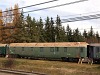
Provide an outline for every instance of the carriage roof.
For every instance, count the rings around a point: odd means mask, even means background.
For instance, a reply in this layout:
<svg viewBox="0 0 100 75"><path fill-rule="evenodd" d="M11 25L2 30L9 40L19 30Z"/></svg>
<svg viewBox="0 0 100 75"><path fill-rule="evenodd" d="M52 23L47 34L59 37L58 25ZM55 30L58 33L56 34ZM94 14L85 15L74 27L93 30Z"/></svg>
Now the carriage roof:
<svg viewBox="0 0 100 75"><path fill-rule="evenodd" d="M85 47L89 44L85 42L53 42L51 43L12 43L11 42L10 47Z"/></svg>

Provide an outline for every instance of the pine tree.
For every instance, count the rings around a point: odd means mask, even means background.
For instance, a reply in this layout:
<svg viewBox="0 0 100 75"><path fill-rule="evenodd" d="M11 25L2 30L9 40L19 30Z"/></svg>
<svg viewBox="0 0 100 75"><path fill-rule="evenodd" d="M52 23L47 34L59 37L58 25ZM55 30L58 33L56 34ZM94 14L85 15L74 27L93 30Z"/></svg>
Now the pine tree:
<svg viewBox="0 0 100 75"><path fill-rule="evenodd" d="M61 42L65 42L69 40L68 39L66 33L64 26L61 28Z"/></svg>
<svg viewBox="0 0 100 75"><path fill-rule="evenodd" d="M79 32L78 27L77 30L76 28L74 32L73 30L73 38L74 36L73 40L74 38L74 42L78 42L79 40Z"/></svg>
<svg viewBox="0 0 100 75"><path fill-rule="evenodd" d="M73 41L73 37L72 30L69 26L68 24L66 28L66 33L67 37L66 37L68 40L68 42L72 42Z"/></svg>
<svg viewBox="0 0 100 75"><path fill-rule="evenodd" d="M95 36L94 35L94 32L92 26L91 27L89 33L88 31L88 36L91 37Z"/></svg>
<svg viewBox="0 0 100 75"><path fill-rule="evenodd" d="M50 42L51 40L50 31L51 33L50 28L50 20L48 16L47 19L45 21L45 26L44 31L45 29L45 36L44 34L45 38L44 36L46 42Z"/></svg>
<svg viewBox="0 0 100 75"><path fill-rule="evenodd" d="M53 18L51 16L51 20L48 16L46 21L44 31L45 29L45 38L47 39L44 39L48 42L54 42L55 40L55 30Z"/></svg>
<svg viewBox="0 0 100 75"><path fill-rule="evenodd" d="M88 33L88 37L87 41L88 43L92 43L95 42L95 35L92 27L91 25L90 31Z"/></svg>
<svg viewBox="0 0 100 75"><path fill-rule="evenodd" d="M56 36L55 41L57 42L61 42L63 38L62 37L61 33L62 27L60 18L57 14L56 22L55 31L55 38Z"/></svg>
<svg viewBox="0 0 100 75"><path fill-rule="evenodd" d="M38 30L39 38L39 42L45 42L44 36L44 32L43 25L44 27L43 22L41 16L38 22L37 21L38 26Z"/></svg>
<svg viewBox="0 0 100 75"><path fill-rule="evenodd" d="M88 31L84 30L83 35L84 40L87 42L88 36L87 32Z"/></svg>
<svg viewBox="0 0 100 75"><path fill-rule="evenodd" d="M55 42L55 30L53 18L51 16L50 25L50 37L51 41L49 42Z"/></svg>
<svg viewBox="0 0 100 75"><path fill-rule="evenodd" d="M33 23L30 15L28 13L28 17L27 15L26 18L24 28L25 28L24 31L25 35L24 33L24 39L25 37L26 42L32 42L32 37L33 31L32 33L33 30L33 26L32 28Z"/></svg>
<svg viewBox="0 0 100 75"><path fill-rule="evenodd" d="M80 42L84 41L84 39L80 32L78 28L74 30L76 31L73 32L73 36L74 42Z"/></svg>
<svg viewBox="0 0 100 75"><path fill-rule="evenodd" d="M96 32L96 37L98 44L100 41L100 37L98 32Z"/></svg>
<svg viewBox="0 0 100 75"><path fill-rule="evenodd" d="M87 36L87 32L88 31L84 30L83 35L84 38L87 38L88 34Z"/></svg>
<svg viewBox="0 0 100 75"><path fill-rule="evenodd" d="M34 27L35 25L34 32L35 36L34 34L35 37L35 42L40 42L40 36L41 32L40 34L40 28L37 20L35 24Z"/></svg>
<svg viewBox="0 0 100 75"><path fill-rule="evenodd" d="M99 34L97 30L96 34L96 38L99 38Z"/></svg>
<svg viewBox="0 0 100 75"><path fill-rule="evenodd" d="M2 37L3 31L2 33L3 26L3 22L2 17L3 19L2 14L2 10L0 10L0 18L1 16L0 21L0 43L2 43Z"/></svg>
<svg viewBox="0 0 100 75"><path fill-rule="evenodd" d="M14 32L12 38L13 36L14 42L26 42L25 35L25 24L24 20L23 9L21 13L22 14L17 14L20 12L18 8L19 7L15 5L15 9L17 10L14 11L15 15L14 18L13 23L15 26Z"/></svg>

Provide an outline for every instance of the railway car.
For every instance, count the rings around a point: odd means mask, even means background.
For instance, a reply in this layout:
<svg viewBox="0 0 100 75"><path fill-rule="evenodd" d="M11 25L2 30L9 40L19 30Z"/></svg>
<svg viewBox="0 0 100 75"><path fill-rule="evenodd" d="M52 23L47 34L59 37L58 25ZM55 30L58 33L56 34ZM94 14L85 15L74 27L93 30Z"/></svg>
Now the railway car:
<svg viewBox="0 0 100 75"><path fill-rule="evenodd" d="M94 62L99 62L100 64L100 43L92 43L94 44L89 44L87 47L87 55L89 58L93 58Z"/></svg>
<svg viewBox="0 0 100 75"><path fill-rule="evenodd" d="M7 46L6 44L0 44L0 55L1 57L5 57L6 56L6 52Z"/></svg>
<svg viewBox="0 0 100 75"><path fill-rule="evenodd" d="M9 54L13 57L19 57L34 58L38 58L53 59L60 59L70 61L79 59L81 57L87 57L87 47L88 43L84 42L55 42L53 43L11 43L9 46Z"/></svg>

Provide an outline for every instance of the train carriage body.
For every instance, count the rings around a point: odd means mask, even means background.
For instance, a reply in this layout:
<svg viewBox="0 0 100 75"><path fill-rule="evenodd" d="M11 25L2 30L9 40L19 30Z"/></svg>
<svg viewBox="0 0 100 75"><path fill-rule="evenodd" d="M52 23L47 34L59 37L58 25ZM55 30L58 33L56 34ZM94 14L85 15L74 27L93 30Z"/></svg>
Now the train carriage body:
<svg viewBox="0 0 100 75"><path fill-rule="evenodd" d="M89 44L87 47L88 56L89 58L93 58L95 62L96 61L99 61L100 63L100 43L92 43L94 44Z"/></svg>
<svg viewBox="0 0 100 75"><path fill-rule="evenodd" d="M6 44L0 44L0 56L2 57L6 56L6 52L7 46Z"/></svg>
<svg viewBox="0 0 100 75"><path fill-rule="evenodd" d="M53 43L11 43L9 46L9 54L12 55L16 55L22 57L38 58L42 58L53 59L59 59L63 58L61 59L73 58L86 57L87 55L87 45L89 45L85 42L55 42Z"/></svg>

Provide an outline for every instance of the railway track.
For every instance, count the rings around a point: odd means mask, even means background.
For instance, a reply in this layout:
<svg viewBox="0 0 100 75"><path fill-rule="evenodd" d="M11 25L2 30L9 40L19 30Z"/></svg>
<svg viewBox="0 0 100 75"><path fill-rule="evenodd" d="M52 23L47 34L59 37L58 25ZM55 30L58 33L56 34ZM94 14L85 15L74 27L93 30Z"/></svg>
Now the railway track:
<svg viewBox="0 0 100 75"><path fill-rule="evenodd" d="M46 74L34 72L30 72L22 71L14 70L4 69L0 69L0 75L48 75Z"/></svg>

